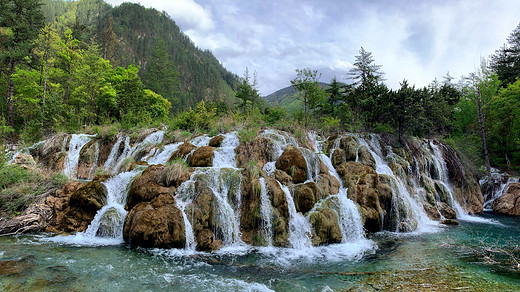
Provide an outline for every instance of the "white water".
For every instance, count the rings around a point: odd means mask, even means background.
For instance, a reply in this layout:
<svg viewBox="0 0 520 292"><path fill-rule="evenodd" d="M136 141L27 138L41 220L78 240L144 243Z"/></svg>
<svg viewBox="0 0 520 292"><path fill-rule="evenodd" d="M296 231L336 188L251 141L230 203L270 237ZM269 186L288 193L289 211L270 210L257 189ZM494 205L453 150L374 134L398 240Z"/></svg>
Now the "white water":
<svg viewBox="0 0 520 292"><path fill-rule="evenodd" d="M185 230L185 237L186 241L185 246L185 250L190 251L195 251L196 244L192 226L190 221L189 221L185 211L186 206L192 202L190 201L184 202L178 197L176 197L176 203L177 207L181 210L183 217L184 224Z"/></svg>
<svg viewBox="0 0 520 292"><path fill-rule="evenodd" d="M97 142L92 146L95 147L94 159L93 164L90 170L87 178L88 180L92 180L94 176L96 170L98 166L99 152L99 142Z"/></svg>
<svg viewBox="0 0 520 292"><path fill-rule="evenodd" d="M277 181L279 185L285 194L288 205L289 217L289 242L292 248L299 249L305 249L312 248L311 235L312 237L311 229L311 225L306 217L304 217L301 213L297 212L293 198L287 186L282 185L281 183Z"/></svg>
<svg viewBox="0 0 520 292"><path fill-rule="evenodd" d="M492 211L492 207L493 201L504 194L508 190L510 182L511 183L520 181L519 180L519 178L515 177L509 177L507 181L505 183L501 183L500 186L497 191L493 192L493 193L490 199L488 200L483 204L484 210L488 211Z"/></svg>
<svg viewBox="0 0 520 292"><path fill-rule="evenodd" d="M178 148L182 143L183 142L178 142L180 143L170 144L165 146L156 151L155 147L154 150L150 156L143 158L143 160L148 162L149 165L166 164L174 152L178 150Z"/></svg>
<svg viewBox="0 0 520 292"><path fill-rule="evenodd" d="M215 148L213 162L213 167L226 168L236 168L235 149L239 144L239 141L235 131L230 133L224 134L224 138L220 147Z"/></svg>
<svg viewBox="0 0 520 292"><path fill-rule="evenodd" d="M56 236L46 240L57 242L79 245L115 245L123 243L123 228L124 222L127 212L124 208L131 183L143 170L143 168L137 167L129 172L124 172L117 175L102 183L105 187L107 195L107 203L97 213L85 232L79 232L74 235L66 236Z"/></svg>
<svg viewBox="0 0 520 292"><path fill-rule="evenodd" d="M68 153L65 159L63 172L68 178L73 179L77 178L77 170L80 153L83 146L89 142L95 135L77 134L73 134L70 139Z"/></svg>
<svg viewBox="0 0 520 292"><path fill-rule="evenodd" d="M431 142L430 141L430 145L433 151L433 157L439 171L441 183L448 191L452 205L456 213L457 219L467 221L487 223L494 223L494 221L475 216L469 215L462 207L457 201L454 197L455 191L452 183L450 182L448 174L447 165L438 146Z"/></svg>
<svg viewBox="0 0 520 292"><path fill-rule="evenodd" d="M104 166L104 170L109 172L113 174L117 174L124 163L126 159L135 159L135 155L140 152L144 150L152 145L156 145L161 143L164 137L164 131L156 131L147 136L143 141L139 143L132 146L130 143L130 136L120 136L114 145ZM121 154L118 156L120 145L124 140L124 148Z"/></svg>
<svg viewBox="0 0 520 292"><path fill-rule="evenodd" d="M437 223L428 218L420 202L419 202L413 198L403 182L399 177L395 175L384 159L379 142L375 136L371 134L371 139L370 143L361 137L357 137L360 144L366 146L376 163L376 173L387 175L392 178L393 184L391 186L393 190L394 196L397 195L402 204L406 207L407 211L411 213L412 218L417 221L417 232L429 232L433 231L432 226L436 226ZM399 218L403 220L407 218Z"/></svg>
<svg viewBox="0 0 520 292"><path fill-rule="evenodd" d="M273 237L272 222L271 213L272 215L272 208L266 185L264 178L260 178L261 192L260 212L262 216L263 220L262 229L264 236L268 246L272 246Z"/></svg>

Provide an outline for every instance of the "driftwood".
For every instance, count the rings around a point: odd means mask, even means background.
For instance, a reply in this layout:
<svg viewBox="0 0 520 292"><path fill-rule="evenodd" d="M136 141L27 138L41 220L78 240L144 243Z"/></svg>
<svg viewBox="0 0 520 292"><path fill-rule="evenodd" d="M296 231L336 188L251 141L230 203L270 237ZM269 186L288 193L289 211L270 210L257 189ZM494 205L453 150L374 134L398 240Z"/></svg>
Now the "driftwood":
<svg viewBox="0 0 520 292"><path fill-rule="evenodd" d="M0 236L14 235L19 234L37 232L45 230L53 215L52 208L46 204L46 197L56 191L54 190L37 197L34 202L30 204L28 208L22 212L22 214L11 219L0 221Z"/></svg>

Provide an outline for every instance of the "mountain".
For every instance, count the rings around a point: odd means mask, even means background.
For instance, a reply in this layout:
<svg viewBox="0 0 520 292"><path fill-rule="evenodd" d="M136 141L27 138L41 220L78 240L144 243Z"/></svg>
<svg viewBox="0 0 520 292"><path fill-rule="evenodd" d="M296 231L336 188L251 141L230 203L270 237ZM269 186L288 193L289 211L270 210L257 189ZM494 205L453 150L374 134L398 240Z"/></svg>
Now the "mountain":
<svg viewBox="0 0 520 292"><path fill-rule="evenodd" d="M289 86L279 90L262 98L267 102L272 105L278 105L285 109L288 113L293 113L302 108L303 106L301 100L298 99L298 92L293 86ZM328 83L320 82L321 88L326 88L328 85Z"/></svg>
<svg viewBox="0 0 520 292"><path fill-rule="evenodd" d="M234 90L239 78L234 74L225 69L209 50L200 50L180 29L168 14L151 8L146 8L138 4L126 3L113 7L101 0L82 0L73 2L60 0L44 0L42 8L48 22L54 22L58 28L72 30L73 36L81 40L92 40L98 44L106 59L110 60L111 64L125 67L132 64L139 66L144 85L158 92L171 101L175 110L182 110L193 106L201 100L214 101L223 101L231 105L234 101ZM163 93L153 87L150 81L145 78L150 68L149 64L158 41L163 42L168 61L174 64L174 68L178 73L179 85Z"/></svg>

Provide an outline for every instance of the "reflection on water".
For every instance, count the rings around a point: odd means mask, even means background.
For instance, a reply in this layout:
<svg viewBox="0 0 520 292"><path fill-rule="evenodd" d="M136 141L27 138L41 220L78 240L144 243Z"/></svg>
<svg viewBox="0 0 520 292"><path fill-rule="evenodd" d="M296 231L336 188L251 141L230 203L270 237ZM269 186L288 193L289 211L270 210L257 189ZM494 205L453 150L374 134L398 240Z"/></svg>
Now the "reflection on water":
<svg viewBox="0 0 520 292"><path fill-rule="evenodd" d="M377 244L377 249L367 249L363 257L345 257L338 259L335 254L355 254L356 245L337 245L317 248L312 256L295 256L299 252L277 248L248 248L225 250L215 253L187 253L177 250L143 249L130 249L125 246L89 247L78 247L40 240L43 236L0 237L0 291L13 291L56 290L61 291L207 291L270 291L322 291L359 289L363 291L396 290L418 291L444 291L454 289L465 291L489 291L520 290L519 273L503 257L490 258L483 246L506 247L513 242L520 242L520 218L496 217L503 224L487 224L476 222L462 222L460 226L444 227L437 233L409 235L383 233L372 236L371 240ZM502 260L500 263L490 264L494 260Z"/></svg>

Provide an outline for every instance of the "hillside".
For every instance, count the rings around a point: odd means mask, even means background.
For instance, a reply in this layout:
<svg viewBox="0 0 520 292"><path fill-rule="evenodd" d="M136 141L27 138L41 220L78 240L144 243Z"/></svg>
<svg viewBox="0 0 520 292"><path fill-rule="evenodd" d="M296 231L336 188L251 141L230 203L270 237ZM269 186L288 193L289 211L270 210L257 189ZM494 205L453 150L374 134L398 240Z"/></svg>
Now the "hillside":
<svg viewBox="0 0 520 292"><path fill-rule="evenodd" d="M292 86L288 86L262 98L267 102L272 105L278 105L285 109L289 113L295 113L297 110L302 108L302 102L298 98L298 93L296 89ZM327 88L328 84L323 82L319 82L322 88Z"/></svg>
<svg viewBox="0 0 520 292"><path fill-rule="evenodd" d="M143 80L144 85L158 93L172 102L172 110L179 111L192 107L200 100L221 101L232 104L234 100L233 90L239 77L225 69L210 51L199 49L180 29L176 24L166 13L144 7L138 4L126 3L113 7L101 0L82 0L74 2L59 0L44 0L42 9L48 22L53 22L62 30L70 28L77 39L84 40L92 39L98 46L104 57L110 60L112 65L117 65L125 67L132 64L139 66L140 70L139 74ZM170 81L167 87L156 84L147 75L153 75L155 79L160 79L155 69L148 65L154 61L163 65L167 63L173 64L162 70L169 70L165 74ZM153 60L158 55L167 59Z"/></svg>

